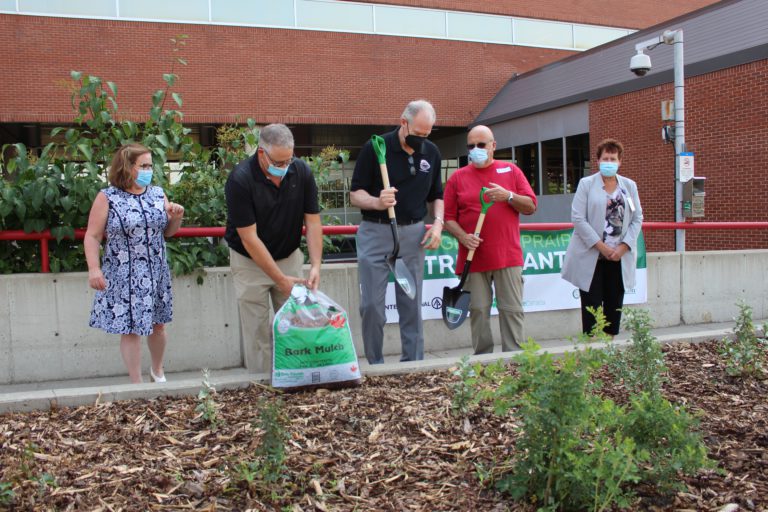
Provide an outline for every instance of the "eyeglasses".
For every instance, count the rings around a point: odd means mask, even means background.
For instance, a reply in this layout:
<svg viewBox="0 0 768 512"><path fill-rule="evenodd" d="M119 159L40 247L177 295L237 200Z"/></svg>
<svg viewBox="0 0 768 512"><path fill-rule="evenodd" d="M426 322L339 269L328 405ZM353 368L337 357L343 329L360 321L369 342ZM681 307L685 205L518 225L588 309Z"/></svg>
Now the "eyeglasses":
<svg viewBox="0 0 768 512"><path fill-rule="evenodd" d="M145 163L147 164L142 164L138 165L138 168L141 170L152 170L153 168L153 164L151 163Z"/></svg>
<svg viewBox="0 0 768 512"><path fill-rule="evenodd" d="M291 156L289 159L282 161L275 161L269 154L266 149L262 147L262 149L270 162L275 166L281 168L285 168L289 166L295 160L295 156Z"/></svg>
<svg viewBox="0 0 768 512"><path fill-rule="evenodd" d="M487 148L485 147L493 142L492 141L490 142L481 142L474 144L467 144L466 146L468 150L471 150L477 147L481 149Z"/></svg>
<svg viewBox="0 0 768 512"><path fill-rule="evenodd" d="M413 155L409 155L408 157L408 161L410 168L410 174L415 177L416 171Z"/></svg>

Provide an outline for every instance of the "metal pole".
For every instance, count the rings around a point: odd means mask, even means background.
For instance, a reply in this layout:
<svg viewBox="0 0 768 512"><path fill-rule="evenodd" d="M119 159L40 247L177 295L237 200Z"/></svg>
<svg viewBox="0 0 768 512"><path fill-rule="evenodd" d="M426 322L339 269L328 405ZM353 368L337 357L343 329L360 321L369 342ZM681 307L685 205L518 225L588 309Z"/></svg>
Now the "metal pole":
<svg viewBox="0 0 768 512"><path fill-rule="evenodd" d="M684 222L682 207L683 185L680 179L680 154L685 151L685 136L684 71L683 42L683 29L678 29L670 33L665 33L665 42L674 46L674 95L675 117L675 214L675 221L679 223ZM685 252L685 230L678 228L675 232L675 241L676 251Z"/></svg>

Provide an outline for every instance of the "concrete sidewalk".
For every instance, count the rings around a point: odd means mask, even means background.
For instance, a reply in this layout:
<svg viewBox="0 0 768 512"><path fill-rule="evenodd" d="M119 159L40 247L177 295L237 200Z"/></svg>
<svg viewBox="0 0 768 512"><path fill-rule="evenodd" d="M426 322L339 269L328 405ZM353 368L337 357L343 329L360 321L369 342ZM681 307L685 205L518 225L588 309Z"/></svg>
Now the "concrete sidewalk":
<svg viewBox="0 0 768 512"><path fill-rule="evenodd" d="M163 384L148 383L138 384L127 383L127 376L33 383L0 386L0 413L39 410L46 410L52 407L65 407L132 399L148 399L163 396L196 395L201 387L202 372L167 373L168 382ZM360 358L360 366L363 376L398 374L449 368L454 365L464 356L473 353L468 341L468 348L426 353L423 361L401 363L397 355L385 357L385 364L370 366L364 358ZM721 338L733 334L734 322L688 325L654 329L653 334L661 343L686 342L698 342ZM270 375L249 373L242 368L212 371L211 382L218 390L248 386L254 382L268 384ZM555 339L538 341L543 350L556 354L575 349L571 340ZM507 360L514 356L515 352L497 352L490 354L470 357L471 361L489 362L501 359ZM615 339L618 344L627 343L628 333L623 332ZM762 325L764 321L754 321L756 326Z"/></svg>

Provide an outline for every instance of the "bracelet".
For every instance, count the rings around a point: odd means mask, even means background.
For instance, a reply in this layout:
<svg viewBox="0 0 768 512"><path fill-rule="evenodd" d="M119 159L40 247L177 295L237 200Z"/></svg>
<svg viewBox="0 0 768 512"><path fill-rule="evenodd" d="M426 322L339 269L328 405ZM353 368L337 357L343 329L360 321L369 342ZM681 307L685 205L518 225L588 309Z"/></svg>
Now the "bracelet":
<svg viewBox="0 0 768 512"><path fill-rule="evenodd" d="M514 193L511 191L509 191L509 196L507 200L508 203L511 203L514 197Z"/></svg>
<svg viewBox="0 0 768 512"><path fill-rule="evenodd" d="M442 217L436 216L434 217L435 221L440 221L444 226L444 221Z"/></svg>

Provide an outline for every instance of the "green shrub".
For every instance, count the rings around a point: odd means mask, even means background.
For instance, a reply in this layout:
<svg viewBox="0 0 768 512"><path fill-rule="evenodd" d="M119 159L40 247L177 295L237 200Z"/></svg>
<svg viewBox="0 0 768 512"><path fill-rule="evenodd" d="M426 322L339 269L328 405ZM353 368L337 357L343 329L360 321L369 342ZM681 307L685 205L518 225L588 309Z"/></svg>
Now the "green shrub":
<svg viewBox="0 0 768 512"><path fill-rule="evenodd" d="M601 510L632 505L632 483L648 481L669 489L674 487L679 472L690 474L711 465L700 437L695 431L696 421L681 407L673 406L660 395L661 372L665 370L657 342L649 333L650 318L641 311L628 314L628 324L635 334L636 349L622 354L621 371L628 376L629 388L643 392L631 394L628 405L622 407L601 395L601 382L595 379L595 372L606 364L616 364L614 353L600 351L587 346L577 352L567 352L558 360L544 351L532 340L522 346L523 352L513 357L518 367L513 375L500 363L476 368L477 378L470 381L467 362L460 364L458 372L464 382L472 382L475 387L475 398L462 387L454 396L454 403L465 404L490 400L496 414L505 415L513 410L518 422L519 434L510 468L498 471L484 467L483 475L502 475L493 479L497 487L515 499L526 499L545 510ZM599 309L594 312L598 322L591 336L580 336L581 340L601 339L604 317Z"/></svg>
<svg viewBox="0 0 768 512"><path fill-rule="evenodd" d="M631 397L627 413L622 419L623 432L634 440L638 448L649 454L650 462L641 467L642 480L653 482L663 490L671 490L680 488L677 478L677 473L694 474L700 469L713 467L713 463L707 456L707 450L697 430L699 422L682 407L675 406L658 394L643 392Z"/></svg>
<svg viewBox="0 0 768 512"><path fill-rule="evenodd" d="M624 308L623 310L625 328L633 332L630 342L624 349L619 349L611 343L607 350L609 356L607 360L607 366L630 394L648 393L654 396L660 394L667 370L661 345L651 333L652 322L648 310Z"/></svg>
<svg viewBox="0 0 768 512"><path fill-rule="evenodd" d="M741 300L737 305L739 309L739 315L735 318L736 322L734 329L735 339L723 338L720 345L720 351L726 362L726 371L730 376L749 377L755 377L763 374L763 364L768 346L765 339L758 338L752 319L752 308ZM766 326L763 326L763 337L766 332Z"/></svg>

